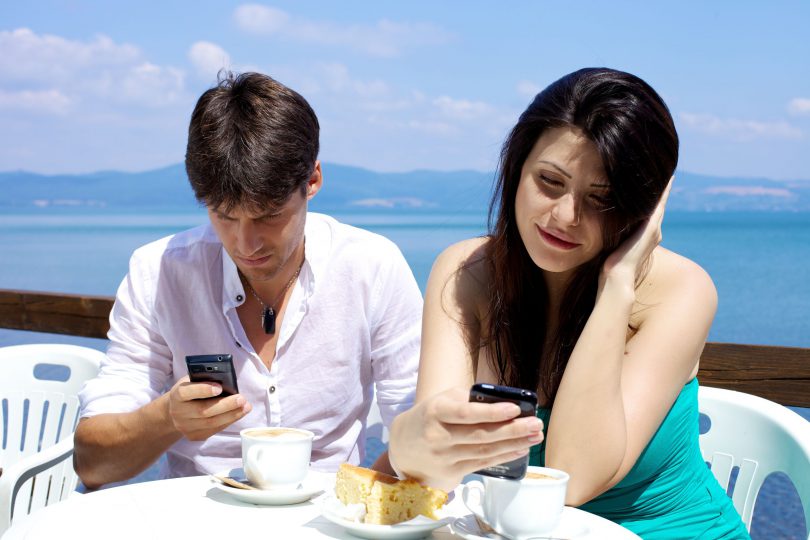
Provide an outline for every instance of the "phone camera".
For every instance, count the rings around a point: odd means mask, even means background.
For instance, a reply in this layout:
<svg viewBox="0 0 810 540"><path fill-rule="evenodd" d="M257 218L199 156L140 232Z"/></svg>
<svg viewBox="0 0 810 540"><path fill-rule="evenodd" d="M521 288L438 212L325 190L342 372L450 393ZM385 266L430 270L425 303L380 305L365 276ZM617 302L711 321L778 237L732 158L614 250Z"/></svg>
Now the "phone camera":
<svg viewBox="0 0 810 540"><path fill-rule="evenodd" d="M477 396L476 397L477 401L483 401L483 396L479 395Z"/></svg>

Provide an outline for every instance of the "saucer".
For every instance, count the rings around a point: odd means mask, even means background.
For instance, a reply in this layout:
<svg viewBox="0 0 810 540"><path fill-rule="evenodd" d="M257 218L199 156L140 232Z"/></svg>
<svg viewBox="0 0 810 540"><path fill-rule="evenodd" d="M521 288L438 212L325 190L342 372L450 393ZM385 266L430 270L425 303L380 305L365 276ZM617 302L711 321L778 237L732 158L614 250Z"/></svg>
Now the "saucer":
<svg viewBox="0 0 810 540"><path fill-rule="evenodd" d="M581 522L581 516L571 508L565 506L559 525L551 531L537 535L536 539L566 540L582 539L588 535L589 529L586 524ZM496 533L483 531L479 525L474 514L470 514L454 520L450 526L453 533L467 540L507 540L507 537Z"/></svg>
<svg viewBox="0 0 810 540"><path fill-rule="evenodd" d="M314 471L309 471L306 477L297 488L285 489L243 489L229 486L213 479L214 487L243 502L259 505L290 505L304 502L323 492L330 475ZM242 468L221 471L217 476L230 476L236 479L244 479L244 473Z"/></svg>
<svg viewBox="0 0 810 540"><path fill-rule="evenodd" d="M341 516L340 511L346 507L331 493L324 500L322 510L322 516L328 520L342 527L351 535L371 540L414 540L424 538L430 535L433 530L449 524L453 520L450 517L438 520L433 520L422 515L409 521L391 525L368 524L349 520Z"/></svg>

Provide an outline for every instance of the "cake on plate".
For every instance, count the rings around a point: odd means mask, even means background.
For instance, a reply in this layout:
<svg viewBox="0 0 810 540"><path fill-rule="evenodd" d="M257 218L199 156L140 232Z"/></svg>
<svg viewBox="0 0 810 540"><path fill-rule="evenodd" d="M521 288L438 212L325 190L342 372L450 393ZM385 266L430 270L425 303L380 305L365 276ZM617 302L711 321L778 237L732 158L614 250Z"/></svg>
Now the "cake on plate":
<svg viewBox="0 0 810 540"><path fill-rule="evenodd" d="M340 466L336 479L335 492L338 499L345 505L365 504L365 523L389 525L409 520L421 515L434 519L438 519L435 512L447 502L447 493L437 489L426 487L411 479L401 480L387 474L345 463Z"/></svg>

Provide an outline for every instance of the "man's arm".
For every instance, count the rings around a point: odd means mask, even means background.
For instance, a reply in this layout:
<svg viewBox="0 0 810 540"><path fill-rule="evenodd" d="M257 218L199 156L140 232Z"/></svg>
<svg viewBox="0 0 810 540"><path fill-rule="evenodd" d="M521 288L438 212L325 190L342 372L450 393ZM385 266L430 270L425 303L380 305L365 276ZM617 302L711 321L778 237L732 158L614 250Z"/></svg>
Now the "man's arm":
<svg viewBox="0 0 810 540"><path fill-rule="evenodd" d="M214 397L222 391L217 383L189 383L185 376L167 393L133 412L102 414L81 420L74 436L74 466L84 485L91 489L95 489L106 483L127 480L149 467L172 445L183 437L193 440L204 440L241 418L252 408L240 394L217 399L201 399Z"/></svg>

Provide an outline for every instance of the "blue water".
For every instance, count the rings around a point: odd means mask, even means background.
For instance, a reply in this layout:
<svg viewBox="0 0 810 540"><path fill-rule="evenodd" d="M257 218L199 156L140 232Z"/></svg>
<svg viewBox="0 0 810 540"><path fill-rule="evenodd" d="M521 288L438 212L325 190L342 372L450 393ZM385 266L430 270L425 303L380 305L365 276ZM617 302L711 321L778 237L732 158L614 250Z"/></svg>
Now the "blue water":
<svg viewBox="0 0 810 540"><path fill-rule="evenodd" d="M665 219L663 245L697 262L712 276L719 294L718 312L709 336L709 341L810 347L810 281L807 277L810 266L810 213L668 213ZM137 246L207 221L205 212L110 215L72 212L0 215L0 288L64 292L82 294L113 295L127 270L129 255ZM423 291L434 259L448 244L485 233L485 216L478 214L445 214L423 215L389 214L348 214L335 216L342 221L385 235L397 243L408 261ZM774 490L764 489L752 527L755 538L801 538L802 514L790 485L778 480ZM105 341L0 329L0 346L30 342L72 342L103 349ZM806 418L810 418L809 410L795 409ZM145 477L155 474L151 469Z"/></svg>

